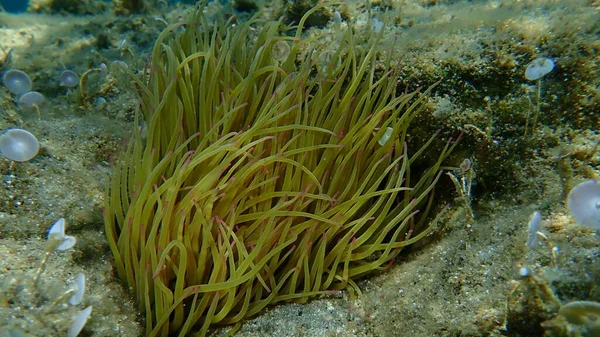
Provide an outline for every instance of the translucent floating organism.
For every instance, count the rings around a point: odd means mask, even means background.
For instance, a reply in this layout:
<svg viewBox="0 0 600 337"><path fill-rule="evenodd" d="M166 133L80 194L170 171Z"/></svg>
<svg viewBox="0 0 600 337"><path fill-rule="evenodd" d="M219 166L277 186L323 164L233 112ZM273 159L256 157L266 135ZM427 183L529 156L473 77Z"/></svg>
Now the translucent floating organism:
<svg viewBox="0 0 600 337"><path fill-rule="evenodd" d="M569 193L567 203L568 208L571 214L579 224L594 229L600 229L600 181L596 180L587 180L574 187Z"/></svg>
<svg viewBox="0 0 600 337"><path fill-rule="evenodd" d="M393 128L389 127L387 127L385 132L382 136L378 141L378 143L382 146L389 140L393 133Z"/></svg>
<svg viewBox="0 0 600 337"><path fill-rule="evenodd" d="M21 95L18 100L18 105L23 108L27 108L31 107L36 106L40 107L45 101L45 97L40 93L36 91L30 91Z"/></svg>
<svg viewBox="0 0 600 337"><path fill-rule="evenodd" d="M78 83L79 85L79 76L74 71L70 70L65 70L61 73L59 82L61 86L69 87L73 87L77 86Z"/></svg>
<svg viewBox="0 0 600 337"><path fill-rule="evenodd" d="M3 78L3 84L8 90L14 94L19 95L31 91L32 87L32 83L28 75L22 71L17 69L10 69L4 73Z"/></svg>
<svg viewBox="0 0 600 337"><path fill-rule="evenodd" d="M104 63L100 63L98 67L99 70L100 68L100 74L104 76L105 75L108 73L108 69L106 64Z"/></svg>
<svg viewBox="0 0 600 337"><path fill-rule="evenodd" d="M275 60L282 62L286 60L290 53L291 49L289 45L284 41L278 41L273 45L272 50L272 55Z"/></svg>
<svg viewBox="0 0 600 337"><path fill-rule="evenodd" d="M600 336L600 303L591 301L574 301L562 306L559 311L559 315L563 316L569 323L586 327L586 333L581 336Z"/></svg>
<svg viewBox="0 0 600 337"><path fill-rule="evenodd" d="M0 330L2 334L0 334L0 336L5 337L26 337L30 336L28 335L24 332L18 328L14 327L10 327L12 328Z"/></svg>
<svg viewBox="0 0 600 337"><path fill-rule="evenodd" d="M521 267L519 270L519 275L521 278L525 278L531 276L531 271L526 267Z"/></svg>
<svg viewBox="0 0 600 337"><path fill-rule="evenodd" d="M536 247L538 243L538 237L537 233L539 230L541 226L542 216L540 212L539 211L535 211L532 215L528 225L528 239L526 243L526 246L532 249Z"/></svg>
<svg viewBox="0 0 600 337"><path fill-rule="evenodd" d="M74 288L75 292L69 299L68 301L70 305L78 305L82 302L85 290L85 275L81 273L79 273L74 284Z"/></svg>
<svg viewBox="0 0 600 337"><path fill-rule="evenodd" d="M48 233L48 238L47 236L48 241L56 241L57 245L55 246L54 250L60 250L60 251L69 249L73 247L76 242L76 238L72 236L67 236L65 233L65 218L61 218L55 222L51 227Z"/></svg>
<svg viewBox="0 0 600 337"><path fill-rule="evenodd" d="M106 107L107 103L106 99L105 99L102 97L98 97L95 102L95 107L98 109L102 109Z"/></svg>
<svg viewBox="0 0 600 337"><path fill-rule="evenodd" d="M76 316L72 324L67 333L67 337L74 337L78 336L81 331L82 331L90 316L92 311L92 306L90 306L80 311Z"/></svg>
<svg viewBox="0 0 600 337"><path fill-rule="evenodd" d="M373 18L371 24L371 30L375 33L380 33L384 26L384 22L379 20L375 18Z"/></svg>
<svg viewBox="0 0 600 337"><path fill-rule="evenodd" d="M0 136L0 151L4 156L13 161L24 162L32 159L39 153L39 143L36 137L28 131L20 129L10 129Z"/></svg>
<svg viewBox="0 0 600 337"><path fill-rule="evenodd" d="M539 79L547 74L552 71L555 65L554 61L549 58L537 58L529 63L526 69L525 73L525 77L529 80L535 80Z"/></svg>
<svg viewBox="0 0 600 337"><path fill-rule="evenodd" d="M341 14L337 9L335 12L334 10L333 16L334 28L336 29L340 29L342 25L342 18Z"/></svg>

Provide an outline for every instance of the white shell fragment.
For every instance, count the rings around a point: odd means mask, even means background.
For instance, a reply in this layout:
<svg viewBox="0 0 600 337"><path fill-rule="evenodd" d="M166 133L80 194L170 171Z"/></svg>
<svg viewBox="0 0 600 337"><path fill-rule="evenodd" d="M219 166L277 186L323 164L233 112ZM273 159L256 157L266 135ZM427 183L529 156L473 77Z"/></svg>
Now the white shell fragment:
<svg viewBox="0 0 600 337"><path fill-rule="evenodd" d="M85 290L85 275L81 273L79 273L74 284L75 293L70 297L68 301L70 305L74 305L72 306L78 305L82 302Z"/></svg>
<svg viewBox="0 0 600 337"><path fill-rule="evenodd" d="M527 67L525 73L525 77L529 80L536 80L544 76L553 70L555 65L553 60L548 58L537 58L530 63Z"/></svg>
<svg viewBox="0 0 600 337"><path fill-rule="evenodd" d="M594 180L587 180L574 187L569 193L567 203L568 208L571 214L580 225L594 229L600 229L600 181Z"/></svg>
<svg viewBox="0 0 600 337"><path fill-rule="evenodd" d="M65 236L65 219L61 218L55 222L51 227L48 233L48 240L60 240L60 243L56 246L55 250L66 250L71 248L75 245L76 241L75 237L71 236Z"/></svg>
<svg viewBox="0 0 600 337"><path fill-rule="evenodd" d="M76 316L71 326L68 331L67 336L68 337L76 337L82 330L85 325L91 314L92 309L92 305L80 311Z"/></svg>
<svg viewBox="0 0 600 337"><path fill-rule="evenodd" d="M536 247L538 243L538 238L537 233L539 230L541 225L542 217L540 212L539 211L535 211L532 215L528 225L529 229L528 230L528 239L526 245L527 247L532 248L532 249Z"/></svg>
<svg viewBox="0 0 600 337"><path fill-rule="evenodd" d="M21 162L29 161L37 155L39 151L39 143L36 137L28 131L21 129L10 129L0 136L0 153L11 160Z"/></svg>
<svg viewBox="0 0 600 337"><path fill-rule="evenodd" d="M387 127L385 132L382 137L378 140L378 143L382 146L389 140L392 135L393 131L393 128L389 127Z"/></svg>

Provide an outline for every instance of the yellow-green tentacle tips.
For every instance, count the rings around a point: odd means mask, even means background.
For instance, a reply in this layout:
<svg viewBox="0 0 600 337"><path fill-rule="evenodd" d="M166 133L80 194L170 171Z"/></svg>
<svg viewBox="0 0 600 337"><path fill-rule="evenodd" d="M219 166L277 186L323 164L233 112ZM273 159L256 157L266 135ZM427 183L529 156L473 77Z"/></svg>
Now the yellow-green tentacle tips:
<svg viewBox="0 0 600 337"><path fill-rule="evenodd" d="M398 94L394 72L375 77L377 41L357 49L349 28L335 52L303 51L306 41L285 36L281 22L262 22L255 20L232 27L210 27L200 9L184 23L170 27L159 36L152 54L151 73L148 83L138 79L146 132L137 129L126 151L117 163L107 187L105 216L106 230L119 277L126 281L146 315L147 336L204 336L216 324L234 324L276 302L305 300L328 290L356 287L355 279L385 267L403 248L434 231L436 223L426 221L434 186L439 178L440 165L452 148L445 148L436 162L419 176L409 168L415 157L427 150L423 147L410 153L406 142L409 123L422 109L425 93ZM272 55L275 46L281 50L281 43L289 44L289 55Z"/></svg>

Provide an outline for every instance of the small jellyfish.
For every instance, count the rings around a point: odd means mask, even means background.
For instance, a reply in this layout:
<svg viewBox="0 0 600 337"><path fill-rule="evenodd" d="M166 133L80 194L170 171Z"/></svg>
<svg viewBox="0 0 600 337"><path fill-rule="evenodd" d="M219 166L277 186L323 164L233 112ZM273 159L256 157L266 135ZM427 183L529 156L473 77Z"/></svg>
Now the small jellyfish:
<svg viewBox="0 0 600 337"><path fill-rule="evenodd" d="M579 184L572 189L568 195L567 206L571 214L579 224L592 229L600 229L600 181L594 180L588 180Z"/></svg>
<svg viewBox="0 0 600 337"><path fill-rule="evenodd" d="M373 18L371 25L371 30L375 33L380 33L382 30L384 26L384 22L381 21L375 18Z"/></svg>
<svg viewBox="0 0 600 337"><path fill-rule="evenodd" d="M39 151L39 143L35 136L26 130L18 129L10 129L0 136L0 152L6 157L11 160L20 162L29 161L37 155Z"/></svg>
<svg viewBox="0 0 600 337"><path fill-rule="evenodd" d="M74 319L72 324L67 333L67 337L74 337L78 336L81 331L82 331L91 314L92 310L92 306L89 306L84 309L78 312Z"/></svg>
<svg viewBox="0 0 600 337"><path fill-rule="evenodd" d="M22 71L17 69L10 69L4 73L3 78L3 83L9 91L16 95L20 95L29 91L32 89L32 83L28 75Z"/></svg>
<svg viewBox="0 0 600 337"><path fill-rule="evenodd" d="M392 135L394 130L390 127L387 127L386 130L382 136L378 141L379 145L384 146L382 145L386 144Z"/></svg>
<svg viewBox="0 0 600 337"><path fill-rule="evenodd" d="M76 238L65 234L66 223L64 218L60 218L51 226L48 232L47 239L49 241L54 241L55 244L51 246L52 250L56 250L60 251L67 250L73 247L76 242Z"/></svg>
<svg viewBox="0 0 600 337"><path fill-rule="evenodd" d="M71 88L76 86L79 82L79 76L74 71L70 70L66 70L61 73L60 77L60 81L59 81L61 86L69 87Z"/></svg>
<svg viewBox="0 0 600 337"><path fill-rule="evenodd" d="M106 99L105 99L102 97L98 97L95 102L95 107L99 109L102 109L106 107L107 103Z"/></svg>
<svg viewBox="0 0 600 337"><path fill-rule="evenodd" d="M36 91L30 91L21 95L18 100L18 105L23 108L27 108L35 106L39 107L43 104L45 100L44 96L40 93Z"/></svg>
<svg viewBox="0 0 600 337"><path fill-rule="evenodd" d="M337 10L336 10L333 15L334 28L336 29L336 30L341 28L342 22L342 18L341 13Z"/></svg>
<svg viewBox="0 0 600 337"><path fill-rule="evenodd" d="M564 317L567 322L574 325L578 325L584 328L587 333L581 336L600 336L600 303L592 301L574 301L561 306L558 313L560 316Z"/></svg>
<svg viewBox="0 0 600 337"><path fill-rule="evenodd" d="M537 233L540 229L542 220L542 216L539 211L535 211L531 216L528 226L528 239L526 243L526 246L532 249L536 247L538 243L538 235Z"/></svg>
<svg viewBox="0 0 600 337"><path fill-rule="evenodd" d="M548 58L537 58L530 63L527 67L525 73L525 77L529 80L535 80L539 79L547 74L552 71L555 65L553 60Z"/></svg>
<svg viewBox="0 0 600 337"><path fill-rule="evenodd" d="M102 62L102 63L99 64L98 68L101 75L104 76L108 73L108 69L106 64Z"/></svg>
<svg viewBox="0 0 600 337"><path fill-rule="evenodd" d="M81 304L84 296L85 288L85 275L81 273L79 273L76 278L76 280L74 284L73 283L74 289L74 294L70 297L68 301L70 305L77 305Z"/></svg>
<svg viewBox="0 0 600 337"><path fill-rule="evenodd" d="M290 47L285 41L277 41L272 47L272 55L274 59L281 62L286 60L290 53L291 48Z"/></svg>

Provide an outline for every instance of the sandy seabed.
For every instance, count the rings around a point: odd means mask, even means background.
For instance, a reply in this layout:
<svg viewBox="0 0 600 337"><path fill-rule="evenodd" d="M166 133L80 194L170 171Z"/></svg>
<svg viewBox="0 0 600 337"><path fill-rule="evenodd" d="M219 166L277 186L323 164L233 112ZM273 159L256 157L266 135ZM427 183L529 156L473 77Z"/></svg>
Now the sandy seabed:
<svg viewBox="0 0 600 337"><path fill-rule="evenodd" d="M375 21L386 22L383 40L393 46L395 65L409 91L441 81L432 92L428 107L416 124L414 133L430 134L439 129L441 139L464 134L449 166L470 158L475 174L471 196L465 201L446 176L439 189L451 203L439 231L425 243L406 252L386 272L360 281L361 297L341 291L305 304L279 304L246 321L234 336L545 336L592 336L585 326L570 325L556 313L561 305L577 300L600 301L600 240L598 232L578 225L569 215L564 201L571 188L585 179L599 179L600 61L600 2L579 0L497 1L445 1L407 0L374 2L369 6L350 0L344 12L344 28L350 20L359 35L369 31ZM15 97L5 88L0 89L0 129L24 128L38 137L42 149L37 157L21 164L0 157L0 331L18 330L25 336L65 336L76 314L87 305L94 308L81 336L143 336L145 324L134 300L114 274L111 254L103 232L102 212L105 183L114 160L132 131L137 97L118 72L88 74L82 103L80 89L60 87L58 77L65 68L80 73L120 59L133 69L142 69L154 40L167 23L174 23L187 9L185 5L153 7L143 14L116 15L112 3L91 3L85 11L75 8L72 13L54 13L49 4L39 0L31 6L38 11L17 15L0 12L0 70L23 69L47 100L39 111L18 108ZM79 240L73 250L52 253L37 285L32 282L46 253L46 232L61 216L67 219L67 233ZM538 57L551 57L557 66L542 79L538 123L531 125L536 109L538 84L523 77L528 63ZM62 297L79 272L87 276L86 294L82 306L68 306ZM526 247L529 217L536 209L543 214L541 232L547 237L534 250ZM324 27L310 29L307 34L323 37L314 43L325 43L336 35L332 21ZM256 2L266 17L277 18L283 4ZM210 3L206 13L215 18L231 12L231 6ZM523 266L533 275L524 279L518 275ZM225 328L212 331L217 337L229 331ZM467 217L467 204L473 209L474 219ZM529 134L524 134L524 124L529 124Z"/></svg>

